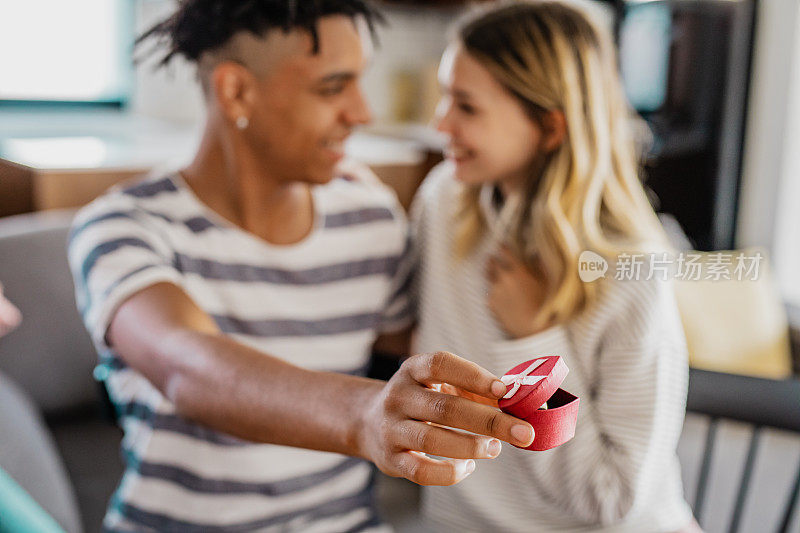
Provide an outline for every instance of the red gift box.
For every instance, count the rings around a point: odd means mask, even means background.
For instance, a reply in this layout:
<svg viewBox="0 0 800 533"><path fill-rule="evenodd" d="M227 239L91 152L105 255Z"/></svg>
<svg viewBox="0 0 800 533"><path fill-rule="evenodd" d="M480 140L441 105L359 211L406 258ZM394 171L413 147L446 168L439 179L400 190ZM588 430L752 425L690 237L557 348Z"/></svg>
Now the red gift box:
<svg viewBox="0 0 800 533"><path fill-rule="evenodd" d="M499 407L505 412L529 422L534 427L535 435L533 443L525 449L539 451L550 449L565 443L574 436L580 399L570 393L559 388L569 371L561 356L546 356L534 359L518 365L505 374L501 379L507 385L507 393L499 402ZM547 401L547 409L541 408Z"/></svg>

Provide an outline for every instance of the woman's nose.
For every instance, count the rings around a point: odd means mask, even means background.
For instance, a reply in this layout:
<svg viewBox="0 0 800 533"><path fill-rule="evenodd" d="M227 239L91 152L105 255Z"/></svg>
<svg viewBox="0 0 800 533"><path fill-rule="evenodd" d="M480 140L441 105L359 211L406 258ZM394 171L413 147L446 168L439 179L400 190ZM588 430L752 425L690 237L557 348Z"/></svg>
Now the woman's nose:
<svg viewBox="0 0 800 533"><path fill-rule="evenodd" d="M433 120L433 125L437 131L450 135L452 132L452 120L450 111L452 107L443 101L438 104Z"/></svg>

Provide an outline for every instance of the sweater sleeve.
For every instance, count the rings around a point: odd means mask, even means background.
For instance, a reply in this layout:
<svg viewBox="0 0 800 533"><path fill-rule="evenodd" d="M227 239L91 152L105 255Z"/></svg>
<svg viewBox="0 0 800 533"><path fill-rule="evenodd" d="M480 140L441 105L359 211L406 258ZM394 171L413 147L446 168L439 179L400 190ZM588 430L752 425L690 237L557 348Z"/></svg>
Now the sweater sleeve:
<svg viewBox="0 0 800 533"><path fill-rule="evenodd" d="M531 480L553 505L556 512L566 513L587 524L612 524L623 520L635 507L637 499L643 491L658 485L660 472L673 459L684 416L688 372L686 348L671 284L663 281L650 280L626 282L609 296L602 312L608 313L597 346L586 346L580 341L580 328L559 326L525 339L500 342L494 349L506 359L516 353L518 362L531 358L531 354L557 354L559 348L569 347L570 354L565 356L572 375L571 386L582 397L574 439L558 448L544 452L519 452Z"/></svg>

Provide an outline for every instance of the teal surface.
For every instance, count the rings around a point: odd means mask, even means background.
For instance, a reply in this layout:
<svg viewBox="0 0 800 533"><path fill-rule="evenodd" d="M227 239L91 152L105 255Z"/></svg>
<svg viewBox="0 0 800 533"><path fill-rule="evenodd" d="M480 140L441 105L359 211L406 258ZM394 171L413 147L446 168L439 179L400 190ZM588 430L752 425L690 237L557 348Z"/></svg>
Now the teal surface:
<svg viewBox="0 0 800 533"><path fill-rule="evenodd" d="M10 476L0 468L0 533L64 533L64 531L52 517L38 505L28 493Z"/></svg>

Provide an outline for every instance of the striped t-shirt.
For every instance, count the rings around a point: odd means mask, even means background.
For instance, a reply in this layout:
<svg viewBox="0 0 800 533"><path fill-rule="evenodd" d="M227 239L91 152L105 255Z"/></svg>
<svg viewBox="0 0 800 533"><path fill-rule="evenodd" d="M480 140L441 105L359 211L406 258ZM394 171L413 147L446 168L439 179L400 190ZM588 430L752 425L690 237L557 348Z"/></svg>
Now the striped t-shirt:
<svg viewBox="0 0 800 533"><path fill-rule="evenodd" d="M452 176L452 167L447 163L432 171L418 194L412 211L419 250L419 318L416 351L447 350L466 358L500 376L520 363L542 355L562 355L570 370L562 387L581 398L574 438L560 447L540 452L523 451L506 444L497 459L479 462L474 473L453 487L424 487L423 510L438 532L495 532L499 533L605 531L640 533L675 532L689 525L692 512L684 499L676 448L683 422L688 376L687 350L671 284L662 280L616 281L611 268L597 304L569 322L521 339L508 339L487 307L486 262L498 246L487 235L470 256L460 261L454 254L454 215L461 186ZM498 217L490 202L482 202L483 215L493 229Z"/></svg>
<svg viewBox="0 0 800 533"><path fill-rule="evenodd" d="M176 284L213 318L221 331L242 343L307 369L363 375L376 335L407 327L413 318L407 294L411 269L407 221L393 194L372 176L343 177L313 189L314 227L308 236L294 245L273 245L229 223L200 202L177 172L113 190L81 210L75 219L69 241L69 259L75 281L77 304L100 355L99 377L104 380L124 430L123 451L127 468L110 504L103 526L108 530L209 531L307 531L332 532L384 530L372 503L373 466L362 460L331 453L242 441L179 417L174 406L142 375L125 364L104 339L117 307L136 292L161 281Z"/></svg>

